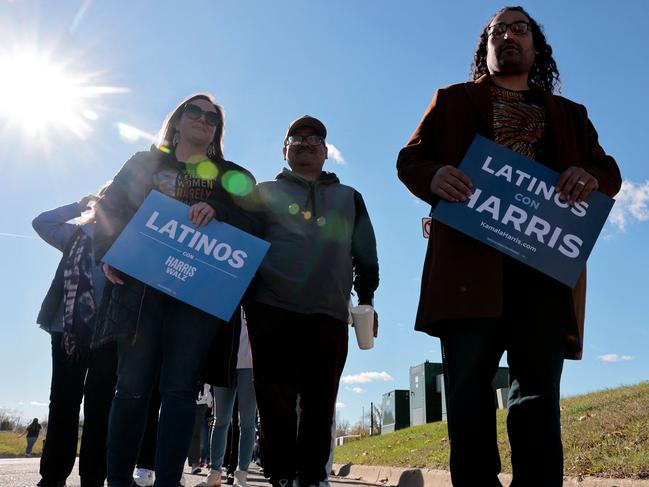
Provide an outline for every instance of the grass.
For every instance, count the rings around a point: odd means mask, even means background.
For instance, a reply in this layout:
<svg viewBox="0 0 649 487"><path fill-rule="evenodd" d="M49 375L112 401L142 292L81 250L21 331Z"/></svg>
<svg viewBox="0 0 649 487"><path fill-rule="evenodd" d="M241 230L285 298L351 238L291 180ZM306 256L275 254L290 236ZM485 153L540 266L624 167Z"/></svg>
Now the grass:
<svg viewBox="0 0 649 487"><path fill-rule="evenodd" d="M649 381L637 385L621 387L561 400L564 454L566 475L589 475L619 478L649 478ZM443 421L409 428L389 434L362 439L336 448L335 462L345 464L358 464L447 469L449 462L449 447L447 425ZM501 410L497 413L498 431L498 442L501 455L503 471L511 473L510 452L506 429L506 412Z"/></svg>
<svg viewBox="0 0 649 487"><path fill-rule="evenodd" d="M19 433L3 431L0 434L0 458L25 456L26 438L24 437L19 438ZM44 436L41 434L34 446L32 455L36 456L40 456L42 449Z"/></svg>

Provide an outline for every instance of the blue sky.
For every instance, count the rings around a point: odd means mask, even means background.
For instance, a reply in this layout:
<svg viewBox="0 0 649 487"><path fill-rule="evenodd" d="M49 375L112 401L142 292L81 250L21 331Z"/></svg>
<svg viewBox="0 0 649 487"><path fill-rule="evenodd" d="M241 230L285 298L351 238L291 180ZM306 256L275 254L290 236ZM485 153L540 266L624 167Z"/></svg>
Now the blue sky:
<svg viewBox="0 0 649 487"><path fill-rule="evenodd" d="M330 141L339 151L338 161L330 157L326 168L363 193L377 234L382 283L375 299L382 329L373 351L360 351L352 340L339 396L339 414L354 423L371 401L380 402L382 392L408 387L408 366L440 360L439 341L412 330L425 247L419 220L429 212L425 204L412 197L396 178L395 157L418 123L436 88L466 80L479 32L491 13L503 5L492 1L385 1L381 0L253 1L128 2L0 0L0 55L5 79L15 61L13 50L36 50L69 75L86 74L83 84L121 89L97 90L67 117L52 118L39 133L34 127L47 119L52 100L40 103L36 96L16 96L25 89L0 83L0 161L3 187L0 198L0 251L3 277L0 287L0 405L26 416L46 417L51 364L49 338L33 323L61 254L35 237L30 220L43 210L74 201L111 178L133 152L147 148L149 142L136 131L124 131L124 124L149 134L157 132L165 115L179 100L196 91L211 91L226 109L225 156L251 170L260 181L273 178L283 166L280 150L287 123L305 113L319 117L328 127ZM649 379L649 300L647 296L649 171L645 146L649 105L642 85L649 76L646 34L649 30L648 4L641 0L615 4L605 1L527 2L524 6L543 24L563 78L563 95L586 105L604 148L617 159L626 182L624 193L589 260L589 286L584 360L566 363L561 387L565 396ZM50 76L38 74L29 79L35 90L45 89Z"/></svg>

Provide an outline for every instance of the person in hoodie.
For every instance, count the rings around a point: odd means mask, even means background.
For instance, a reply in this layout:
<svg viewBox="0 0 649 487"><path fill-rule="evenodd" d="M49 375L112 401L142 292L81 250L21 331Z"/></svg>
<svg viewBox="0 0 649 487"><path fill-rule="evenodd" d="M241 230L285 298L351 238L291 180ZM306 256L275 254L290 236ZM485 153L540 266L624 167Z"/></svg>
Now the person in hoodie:
<svg viewBox="0 0 649 487"><path fill-rule="evenodd" d="M317 485L327 477L326 466L330 454L331 425L340 378L347 356L349 303L352 283L360 304L371 304L379 281L375 236L362 196L354 188L341 184L335 174L322 171L327 154L326 129L322 122L311 116L303 116L291 123L286 134L282 153L290 169L285 169L273 180L257 185L262 237L272 244L258 272L256 283L245 306L252 352L254 380L261 422L265 474L274 486L288 487L297 478L301 486ZM298 427L296 403L299 394L301 415Z"/></svg>
<svg viewBox="0 0 649 487"><path fill-rule="evenodd" d="M155 487L178 487L192 437L196 405L195 387L214 341L224 348L210 358L211 366L216 367L214 361L236 359L236 341L240 327L239 313L228 323L159 291L103 263L103 269L110 283L104 294L105 309L98 320L94 346L113 340L117 343L118 364L116 392L110 412L107 462L109 487L130 487L139 447L145 432L148 405L153 389L158 387L161 398L155 465ZM223 157L224 112L211 95L200 93L184 99L167 117L161 129L160 144L145 152L139 152L126 162L96 205L97 223L94 241L95 257L99 262L151 191L156 190L188 205L188 217L196 227L207 225L214 217L245 230L248 220L241 204L253 189L255 181L251 173ZM214 296L218 295L220 289L213 289Z"/></svg>

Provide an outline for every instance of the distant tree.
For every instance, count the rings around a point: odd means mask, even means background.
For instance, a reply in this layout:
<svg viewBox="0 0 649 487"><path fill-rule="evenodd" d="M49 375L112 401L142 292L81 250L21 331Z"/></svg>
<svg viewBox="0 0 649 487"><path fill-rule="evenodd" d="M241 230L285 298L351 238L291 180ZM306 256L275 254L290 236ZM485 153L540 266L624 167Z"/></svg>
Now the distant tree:
<svg viewBox="0 0 649 487"><path fill-rule="evenodd" d="M0 431L15 431L18 427L20 422L20 418L15 410L0 408Z"/></svg>
<svg viewBox="0 0 649 487"><path fill-rule="evenodd" d="M336 437L339 437L348 435L350 431L350 425L349 421L341 418L338 412L336 412Z"/></svg>

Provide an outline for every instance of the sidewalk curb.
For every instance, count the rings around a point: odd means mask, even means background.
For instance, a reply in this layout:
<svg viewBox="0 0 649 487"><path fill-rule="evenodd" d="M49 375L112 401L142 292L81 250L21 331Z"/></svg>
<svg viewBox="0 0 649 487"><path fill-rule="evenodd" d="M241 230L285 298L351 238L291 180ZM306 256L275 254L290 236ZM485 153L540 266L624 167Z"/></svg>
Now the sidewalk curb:
<svg viewBox="0 0 649 487"><path fill-rule="evenodd" d="M346 464L333 464L334 475L343 479L358 480L376 485L406 487L452 487L449 471L420 468L409 468L377 466ZM649 487L649 480L631 479L621 479L586 477L580 480L574 477L564 477L563 487ZM502 473L499 477L507 486L511 480L511 475Z"/></svg>

